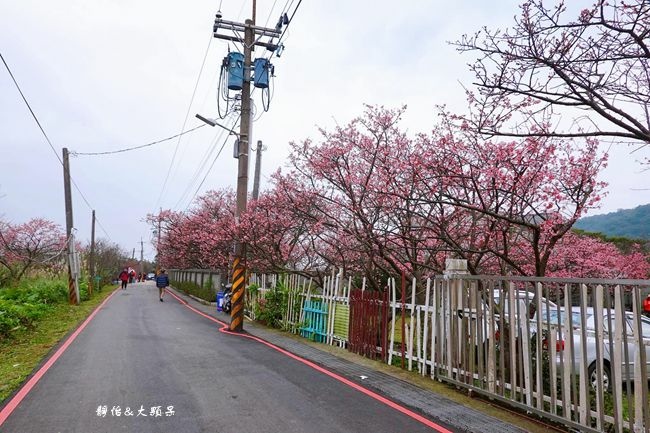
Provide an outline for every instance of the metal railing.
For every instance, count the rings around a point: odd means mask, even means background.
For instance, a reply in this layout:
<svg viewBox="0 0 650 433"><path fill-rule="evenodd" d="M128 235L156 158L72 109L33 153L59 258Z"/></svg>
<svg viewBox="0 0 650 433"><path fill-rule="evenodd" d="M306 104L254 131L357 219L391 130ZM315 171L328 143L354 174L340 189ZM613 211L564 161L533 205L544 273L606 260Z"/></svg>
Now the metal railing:
<svg viewBox="0 0 650 433"><path fill-rule="evenodd" d="M393 317L406 315L410 319L403 339L406 349L397 350L392 336L389 358L403 354L410 369L415 364L421 373L474 391L509 404L541 415L582 431L603 431L611 425L617 431L650 431L650 419L648 401L648 375L650 367L650 320L641 314L641 289L650 285L648 280L601 280L475 276L460 275L448 277L437 277L427 282L424 303L415 302L415 283L409 302L397 302L393 283ZM624 308L626 297L632 300L630 308Z"/></svg>

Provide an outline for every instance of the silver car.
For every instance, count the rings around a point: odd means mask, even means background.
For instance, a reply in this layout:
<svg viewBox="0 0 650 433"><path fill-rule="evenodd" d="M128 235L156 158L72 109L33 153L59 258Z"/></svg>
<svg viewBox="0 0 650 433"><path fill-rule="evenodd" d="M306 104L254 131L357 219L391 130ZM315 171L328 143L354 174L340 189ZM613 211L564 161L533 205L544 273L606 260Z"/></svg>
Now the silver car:
<svg viewBox="0 0 650 433"><path fill-rule="evenodd" d="M595 310L589 308L586 312L585 330L586 334L586 361L589 383L595 390L598 382L596 345L600 345L600 349L603 359L603 368L601 381L604 390L611 390L613 382L612 372L613 358L612 348L615 342L616 312L602 311L598 318L603 330L603 341L597 341ZM621 377L616 381L621 384L625 381L633 381L635 374L635 362L639 345L635 342L633 328L636 324L634 313L625 311L624 331L622 335L621 364ZM571 314L574 327L571 331L573 344L573 371L579 375L583 354L582 350L581 313L575 307ZM641 323L641 333L642 345L645 351L646 364L645 369L647 377L650 377L650 319L644 316L638 316ZM566 362L570 362L570 356L565 349L564 341L560 340L556 357L556 365L560 365L561 358ZM565 314L563 310L555 323L563 323ZM568 334L564 326L564 335Z"/></svg>

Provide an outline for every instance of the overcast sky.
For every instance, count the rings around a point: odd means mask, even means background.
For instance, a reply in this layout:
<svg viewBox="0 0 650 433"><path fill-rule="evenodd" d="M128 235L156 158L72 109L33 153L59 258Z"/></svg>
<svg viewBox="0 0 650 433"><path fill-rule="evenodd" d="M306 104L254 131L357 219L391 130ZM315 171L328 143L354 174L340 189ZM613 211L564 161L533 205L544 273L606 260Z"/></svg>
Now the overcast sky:
<svg viewBox="0 0 650 433"><path fill-rule="evenodd" d="M99 152L141 145L180 133L189 109L185 130L202 124L193 115L217 116L216 97L218 70L229 46L225 41L211 38L215 14L220 4L224 19L242 22L251 15L251 0L193 0L189 2L161 0L0 0L0 49L59 156L64 146L72 152ZM459 54L446 43L483 26L504 27L512 23L519 1L456 0L452 1L304 0L287 32L286 49L280 58L272 58L276 75L270 109L253 124L253 140L263 140L262 188L269 175L286 162L289 141L318 137L317 126L328 127L345 123L363 112L363 103L396 107L408 105L403 125L411 133L430 131L435 121L434 106L442 103L458 113L466 110L462 83L470 87L472 79L466 64L473 59ZM75 227L82 242L90 238L91 207L101 223L96 236L112 240L130 252L145 240L145 257L154 258L150 229L144 222L145 215L161 208L185 210L193 196L213 188L236 187L236 160L232 158L232 137L226 141L219 128L204 127L182 138L135 151L105 156L80 156L71 158L71 175L88 202L75 190L73 194ZM0 217L17 224L38 216L65 225L62 167L26 108L4 66L0 64ZM612 148L609 166L601 178L609 183L609 194L597 214L650 203L650 191L634 191L649 186L636 160L646 155L630 155L628 147ZM257 0L257 24L272 27L291 0ZM206 50L208 56L191 106L192 96ZM254 93L257 112L261 112L260 91ZM162 188L172 160L173 164L167 184ZM214 159L225 140L226 145L218 158ZM267 54L258 47L257 56Z"/></svg>

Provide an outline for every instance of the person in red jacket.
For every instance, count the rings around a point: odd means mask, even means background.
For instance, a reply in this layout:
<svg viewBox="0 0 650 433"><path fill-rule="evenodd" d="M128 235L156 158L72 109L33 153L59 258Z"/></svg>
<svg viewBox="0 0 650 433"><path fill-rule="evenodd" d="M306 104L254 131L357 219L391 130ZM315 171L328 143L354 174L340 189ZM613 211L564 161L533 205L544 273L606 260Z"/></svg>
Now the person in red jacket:
<svg viewBox="0 0 650 433"><path fill-rule="evenodd" d="M121 282L121 287L124 291L126 289L129 279L129 273L127 268L124 268L122 272L119 275L119 279Z"/></svg>

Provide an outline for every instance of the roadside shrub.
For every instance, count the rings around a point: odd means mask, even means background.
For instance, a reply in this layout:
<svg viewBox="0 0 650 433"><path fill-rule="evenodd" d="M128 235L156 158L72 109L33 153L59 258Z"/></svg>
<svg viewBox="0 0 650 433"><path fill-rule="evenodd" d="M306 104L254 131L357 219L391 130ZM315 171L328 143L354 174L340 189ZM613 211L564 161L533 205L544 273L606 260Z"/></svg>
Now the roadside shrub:
<svg viewBox="0 0 650 433"><path fill-rule="evenodd" d="M67 282L60 280L53 280L37 279L21 281L19 285L15 287L0 289L0 339L10 338L11 334L19 330L32 328L39 319L55 304L67 302Z"/></svg>
<svg viewBox="0 0 650 433"><path fill-rule="evenodd" d="M0 299L0 339L8 338L12 333L21 329L32 328L37 320L47 311L51 308L49 305L43 304L21 303L16 303L12 301Z"/></svg>
<svg viewBox="0 0 650 433"><path fill-rule="evenodd" d="M279 279L276 285L271 288L265 295L265 299L260 299L256 307L255 318L259 321L273 328L283 328L283 319L287 313L288 289L283 279Z"/></svg>
<svg viewBox="0 0 650 433"><path fill-rule="evenodd" d="M37 303L49 305L67 301L67 282L60 280L50 280L38 279L40 280L25 281L16 287L0 290L0 299L9 300L19 303Z"/></svg>

